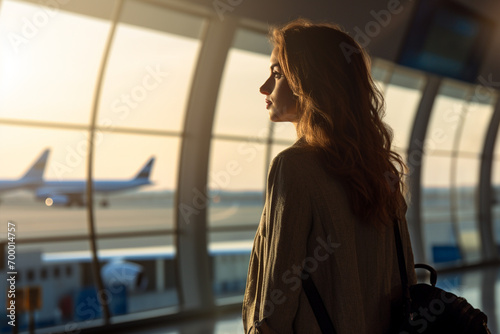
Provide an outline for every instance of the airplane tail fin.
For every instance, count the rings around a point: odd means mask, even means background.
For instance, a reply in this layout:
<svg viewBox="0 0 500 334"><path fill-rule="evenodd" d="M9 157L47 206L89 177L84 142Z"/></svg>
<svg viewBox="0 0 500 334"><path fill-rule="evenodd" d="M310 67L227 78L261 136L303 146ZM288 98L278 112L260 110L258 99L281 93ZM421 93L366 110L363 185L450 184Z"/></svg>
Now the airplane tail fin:
<svg viewBox="0 0 500 334"><path fill-rule="evenodd" d="M137 180L147 180L149 181L150 174L153 166L154 160L155 162L155 157L152 157L144 166L135 177L134 179Z"/></svg>
<svg viewBox="0 0 500 334"><path fill-rule="evenodd" d="M24 180L30 179L31 180L42 180L45 169L46 164L50 149L47 149L43 151L43 152L38 158L36 161L30 168L22 177L21 179Z"/></svg>

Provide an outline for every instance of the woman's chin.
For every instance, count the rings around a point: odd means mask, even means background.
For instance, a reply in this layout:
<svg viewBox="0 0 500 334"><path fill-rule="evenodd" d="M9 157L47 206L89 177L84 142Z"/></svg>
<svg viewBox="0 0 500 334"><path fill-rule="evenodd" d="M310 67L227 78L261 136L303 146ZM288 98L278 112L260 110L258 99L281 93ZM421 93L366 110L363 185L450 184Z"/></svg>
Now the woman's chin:
<svg viewBox="0 0 500 334"><path fill-rule="evenodd" d="M284 121L281 116L282 115L277 114L271 110L269 112L269 117L270 121L275 122L282 122Z"/></svg>

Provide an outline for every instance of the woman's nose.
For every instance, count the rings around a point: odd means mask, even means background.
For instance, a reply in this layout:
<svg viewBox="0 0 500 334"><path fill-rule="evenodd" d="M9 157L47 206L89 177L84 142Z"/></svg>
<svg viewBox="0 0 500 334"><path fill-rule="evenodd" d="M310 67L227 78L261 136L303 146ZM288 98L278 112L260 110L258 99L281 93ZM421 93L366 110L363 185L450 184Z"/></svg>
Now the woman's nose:
<svg viewBox="0 0 500 334"><path fill-rule="evenodd" d="M268 79L259 89L260 93L266 95L270 95L272 91L272 88L270 83L270 79Z"/></svg>

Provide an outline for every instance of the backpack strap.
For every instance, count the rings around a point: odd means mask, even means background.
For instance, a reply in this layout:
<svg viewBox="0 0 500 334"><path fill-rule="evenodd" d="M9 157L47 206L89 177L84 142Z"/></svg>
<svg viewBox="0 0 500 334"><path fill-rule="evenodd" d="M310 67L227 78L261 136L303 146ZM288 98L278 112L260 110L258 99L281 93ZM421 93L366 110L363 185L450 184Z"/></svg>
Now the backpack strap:
<svg viewBox="0 0 500 334"><path fill-rule="evenodd" d="M336 334L333 324L327 312L326 308L316 287L309 273L304 270L302 272L302 286L305 293L316 318L318 324L323 334Z"/></svg>
<svg viewBox="0 0 500 334"><path fill-rule="evenodd" d="M405 317L409 317L411 313L411 299L408 280L406 263L404 254L400 232L399 226L399 222L396 218L394 221L394 233L397 253L400 276L402 287L403 309Z"/></svg>

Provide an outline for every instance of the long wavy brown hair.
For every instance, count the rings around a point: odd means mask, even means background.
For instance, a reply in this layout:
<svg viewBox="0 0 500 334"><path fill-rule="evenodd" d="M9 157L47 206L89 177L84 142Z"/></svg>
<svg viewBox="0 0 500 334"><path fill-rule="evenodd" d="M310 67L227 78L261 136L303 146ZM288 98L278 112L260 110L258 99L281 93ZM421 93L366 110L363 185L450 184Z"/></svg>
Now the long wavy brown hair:
<svg viewBox="0 0 500 334"><path fill-rule="evenodd" d="M292 91L297 97L298 122L297 133L299 138L303 138L306 144L321 152L330 170L344 183L350 202L353 213L364 221L372 221L378 226L390 224L393 218L403 218L405 205L403 195L405 191L403 178L406 171L406 167L400 155L391 149L393 136L392 131L382 120L385 113L384 99L371 77L369 58L359 44L339 27L331 24L314 24L304 19L300 19L271 30L271 40L278 52L278 61Z"/></svg>

